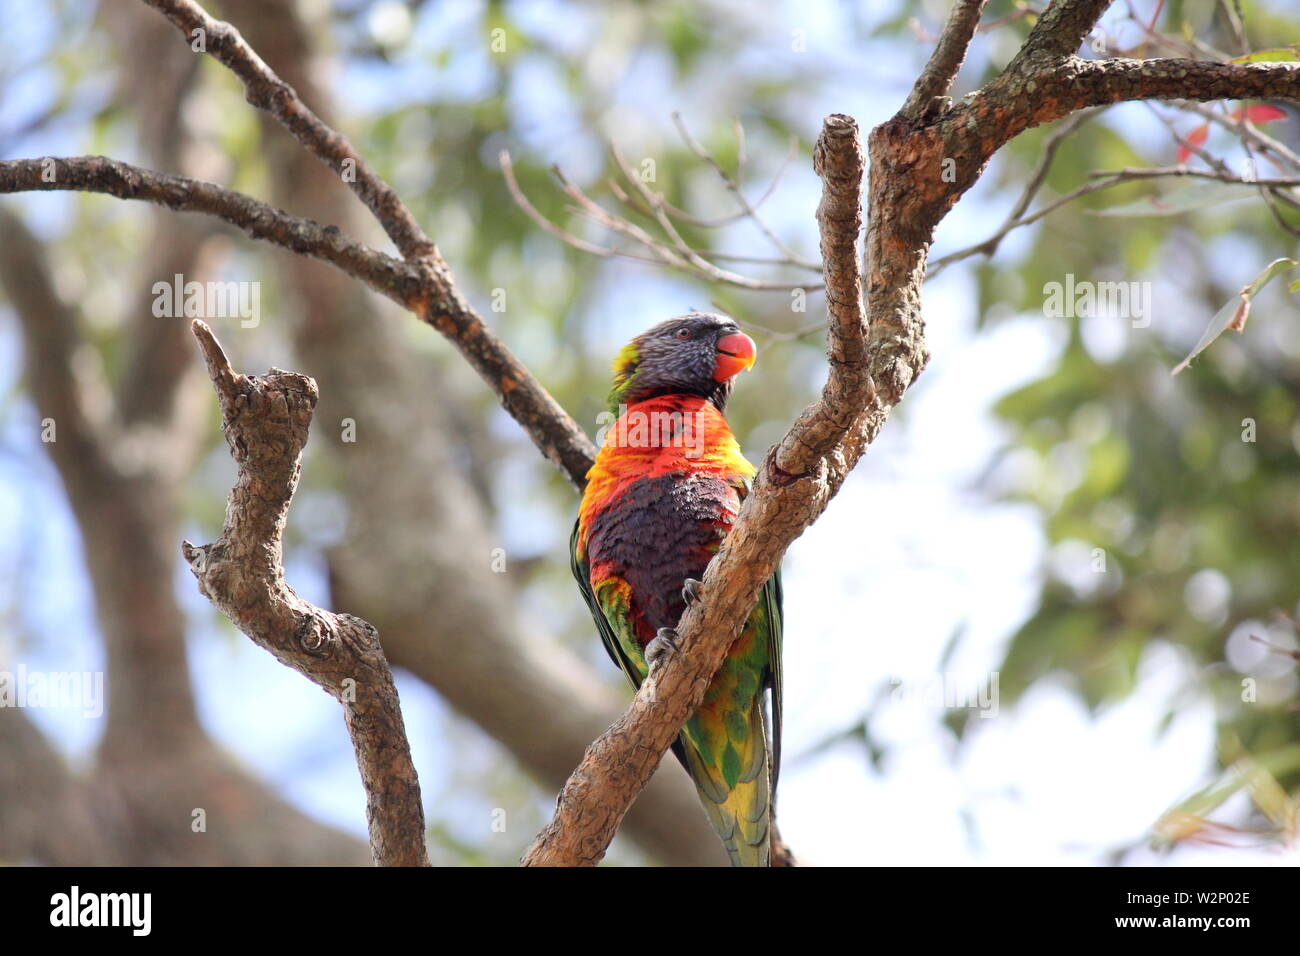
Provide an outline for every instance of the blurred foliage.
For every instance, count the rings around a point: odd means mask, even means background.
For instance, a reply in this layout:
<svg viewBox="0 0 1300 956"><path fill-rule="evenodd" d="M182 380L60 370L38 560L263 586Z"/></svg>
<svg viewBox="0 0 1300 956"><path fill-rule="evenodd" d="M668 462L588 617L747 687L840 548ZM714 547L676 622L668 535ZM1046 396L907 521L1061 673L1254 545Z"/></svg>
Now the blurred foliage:
<svg viewBox="0 0 1300 956"><path fill-rule="evenodd" d="M1260 775L1230 770L1243 761L1271 768L1283 793L1300 787L1294 744L1300 734L1300 698L1294 657L1300 579L1300 309L1281 281L1259 296L1243 334L1222 337L1176 379L1168 374L1214 316L1274 258L1295 254L1297 246L1248 187L1222 187L1244 200L1221 206L1210 192L1169 217L1108 219L1091 213L1125 206L1140 197L1177 195L1185 186L1144 182L1093 193L1044 221L1026 251L976 267L982 321L1042 311L1048 282L1150 281L1154 311L1148 327L1120 316L1044 318L1069 324L1069 336L1049 374L1007 395L996 407L1010 434L990 477L990 492L1039 507L1051 546L1043 572L1039 607L1011 639L1000 668L1002 692L1013 701L1046 676L1066 677L1091 708L1101 708L1134 690L1139 660L1154 641L1174 645L1185 655L1184 692L1169 699L1170 714L1196 697L1212 698L1219 721L1221 764L1229 782L1214 785L1214 797L1189 800L1197 826L1157 830L1190 839L1206 836L1200 818ZM1137 134L1111 111L1081 128L1056 157L1042 201L1080 185L1090 171L1174 164L1175 142L1158 124L1145 124L1152 136ZM1012 142L992 174L1006 188L1022 183L1037 162L1045 131ZM1250 34L1283 42L1300 34L1300 18L1248 3ZM1163 21L1177 24L1188 15L1193 34L1222 49L1233 48L1212 11L1174 4ZM1254 796L1253 824L1294 837L1294 805L1290 818ZM1294 148L1300 136L1296 112L1288 107L1288 118L1267 130ZM1240 165L1242 151L1227 139L1212 139L1213 153ZM1185 115L1174 122L1185 134L1197 121ZM965 713L954 722L960 730L973 722Z"/></svg>

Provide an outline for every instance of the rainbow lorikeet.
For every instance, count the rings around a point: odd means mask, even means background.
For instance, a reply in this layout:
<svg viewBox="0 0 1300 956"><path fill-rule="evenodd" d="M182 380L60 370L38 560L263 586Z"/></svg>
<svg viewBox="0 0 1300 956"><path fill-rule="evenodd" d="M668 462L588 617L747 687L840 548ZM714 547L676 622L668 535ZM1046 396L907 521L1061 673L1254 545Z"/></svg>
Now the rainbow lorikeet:
<svg viewBox="0 0 1300 956"><path fill-rule="evenodd" d="M756 470L743 456L723 414L737 374L753 366L756 345L728 317L694 312L658 324L624 347L615 361L609 408L614 417L587 481L571 542L572 568L610 656L637 688L663 655L675 650L676 627L687 603L698 599L699 579L736 518ZM672 749L698 788L702 802L734 865L769 866L771 809L780 757L782 593L779 572L767 582L740 635ZM771 691L771 744L766 731L765 692Z"/></svg>

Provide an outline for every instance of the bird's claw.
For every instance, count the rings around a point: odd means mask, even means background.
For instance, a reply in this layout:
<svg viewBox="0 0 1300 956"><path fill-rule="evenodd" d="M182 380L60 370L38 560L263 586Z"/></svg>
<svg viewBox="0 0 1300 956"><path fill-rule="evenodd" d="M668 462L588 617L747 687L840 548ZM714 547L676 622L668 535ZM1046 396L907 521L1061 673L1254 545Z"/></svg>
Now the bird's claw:
<svg viewBox="0 0 1300 956"><path fill-rule="evenodd" d="M664 663L667 657L678 649L677 644L678 635L675 629L665 627L659 629L656 636L647 646L645 652L645 659L648 667L652 672Z"/></svg>
<svg viewBox="0 0 1300 956"><path fill-rule="evenodd" d="M682 590L682 597L688 607L700 601L701 597L702 581L696 579L686 578Z"/></svg>

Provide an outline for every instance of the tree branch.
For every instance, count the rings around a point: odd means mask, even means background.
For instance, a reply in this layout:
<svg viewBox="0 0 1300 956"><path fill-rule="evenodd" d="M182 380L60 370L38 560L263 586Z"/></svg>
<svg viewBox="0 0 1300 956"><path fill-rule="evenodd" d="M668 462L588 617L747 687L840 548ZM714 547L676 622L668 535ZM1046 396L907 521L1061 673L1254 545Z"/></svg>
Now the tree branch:
<svg viewBox="0 0 1300 956"><path fill-rule="evenodd" d="M987 0L955 0L944 29L931 56L900 111L900 115L917 119L930 112L940 112L941 101L947 96L963 63L971 41L979 25L980 17Z"/></svg>
<svg viewBox="0 0 1300 956"><path fill-rule="evenodd" d="M581 488L596 451L584 432L470 308L456 289L445 263L404 262L358 244L334 228L290 215L246 195L207 182L151 171L103 157L0 160L0 193L52 190L72 190L105 193L119 198L144 200L178 210L199 212L225 220L255 238L328 262L413 312L448 338L500 397L503 404L545 454L565 472L576 487Z"/></svg>
<svg viewBox="0 0 1300 956"><path fill-rule="evenodd" d="M177 26L190 44L201 38L204 48L237 75L245 86L248 101L278 119L309 151L337 173L366 204L407 261L415 265L421 278L412 295L399 301L455 344L470 364L497 393L507 411L517 420L545 455L562 468L576 487L582 488L596 450L584 432L491 331L457 290L450 268L393 190L366 165L345 137L327 125L306 106L295 91L269 68L230 24L213 19L193 0L145 0Z"/></svg>
<svg viewBox="0 0 1300 956"><path fill-rule="evenodd" d="M1067 112L1089 106L1143 99L1210 101L1232 99L1277 99L1300 100L1300 62L1227 63L1174 58L1085 60L1072 56L1062 64L1047 91L1049 96L1062 86L1071 90L1054 109L1068 107Z"/></svg>
<svg viewBox="0 0 1300 956"><path fill-rule="evenodd" d="M1120 102L1156 99L1165 100L1283 99L1300 102L1300 63L1286 62L1229 63L1169 58L1087 60L1073 56L1037 69L1007 70L944 117L946 124L967 123L985 160L1002 145L1029 128L1054 121L1084 108Z"/></svg>
<svg viewBox="0 0 1300 956"><path fill-rule="evenodd" d="M388 184L369 167L344 136L323 123L302 101L294 89L280 79L249 46L231 24L214 19L192 0L144 0L158 10L180 30L191 47L210 54L233 72L244 84L248 102L272 115L315 156L332 169L370 209L404 258L413 259L438 256L436 248Z"/></svg>
<svg viewBox="0 0 1300 956"><path fill-rule="evenodd" d="M100 156L0 160L0 194L28 191L69 190L102 193L122 199L142 200L177 210L211 215L239 228L249 236L327 262L409 309L409 301L419 296L421 280L417 267L356 243L336 230L289 214L242 193L200 180L153 171Z"/></svg>
<svg viewBox="0 0 1300 956"><path fill-rule="evenodd" d="M1039 61L1058 60L1075 54L1087 36L1110 5L1113 0L1054 0L1038 19L1024 45L1007 67L1007 72L1019 72Z"/></svg>
<svg viewBox="0 0 1300 956"><path fill-rule="evenodd" d="M377 866L427 865L423 811L396 688L374 627L358 618L321 609L301 600L284 579L281 539L301 470L300 459L317 399L316 384L308 377L275 369L262 376L248 377L234 372L209 327L197 319L192 326L203 352L222 410L223 430L240 472L229 498L223 532L214 544L197 547L185 541L181 549L205 596L257 644L340 700L366 792L372 855Z"/></svg>
<svg viewBox="0 0 1300 956"><path fill-rule="evenodd" d="M769 456L769 468L784 483L803 477L835 447L873 396L867 357L867 331L857 245L862 223L862 187L866 161L855 120L838 113L826 118L814 152L814 170L823 180L823 195L815 216L819 224L829 318L829 375L821 400L806 409Z"/></svg>

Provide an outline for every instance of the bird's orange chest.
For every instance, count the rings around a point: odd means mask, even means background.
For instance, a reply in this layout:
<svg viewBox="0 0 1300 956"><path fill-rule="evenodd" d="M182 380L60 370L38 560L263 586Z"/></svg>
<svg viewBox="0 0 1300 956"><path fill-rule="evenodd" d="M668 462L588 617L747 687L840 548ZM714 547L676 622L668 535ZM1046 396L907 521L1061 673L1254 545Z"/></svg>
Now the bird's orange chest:
<svg viewBox="0 0 1300 956"><path fill-rule="evenodd" d="M723 415L708 399L686 395L658 396L623 408L617 419L609 426L595 462L590 471L579 514L580 528L587 529L595 513L618 504L635 483L669 476L704 477L738 480L754 475L754 468L744 457Z"/></svg>

